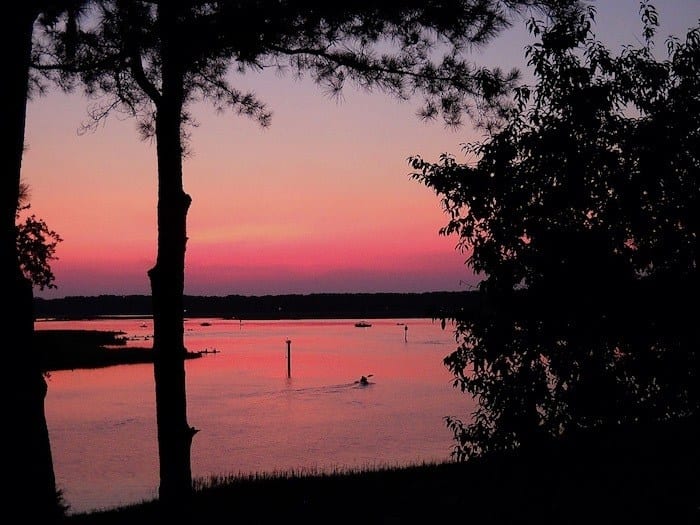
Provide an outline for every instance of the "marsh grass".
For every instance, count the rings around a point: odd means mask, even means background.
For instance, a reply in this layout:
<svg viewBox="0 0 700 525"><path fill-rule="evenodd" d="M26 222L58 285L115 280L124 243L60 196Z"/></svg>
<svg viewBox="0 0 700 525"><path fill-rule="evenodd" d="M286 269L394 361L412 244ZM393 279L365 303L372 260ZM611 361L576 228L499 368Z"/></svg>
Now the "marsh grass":
<svg viewBox="0 0 700 525"><path fill-rule="evenodd" d="M570 439L549 443L536 450L501 455L460 463L421 464L405 467L385 466L319 472L312 469L245 475L225 475L196 480L193 504L194 524L249 523L253 524L322 523L464 523L483 524L534 523L538 524L647 523L698 524L700 513L699 457L697 447L700 437L697 419L658 426L641 426L585 433ZM79 515L68 515L67 522L73 524L153 524L158 522L158 501L149 501L136 505Z"/></svg>

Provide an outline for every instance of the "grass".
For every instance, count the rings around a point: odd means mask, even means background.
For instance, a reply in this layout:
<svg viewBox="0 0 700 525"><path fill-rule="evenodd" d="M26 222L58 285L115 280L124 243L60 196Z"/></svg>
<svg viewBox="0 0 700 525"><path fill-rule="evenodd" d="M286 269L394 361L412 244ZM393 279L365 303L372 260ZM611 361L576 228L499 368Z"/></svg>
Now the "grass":
<svg viewBox="0 0 700 525"><path fill-rule="evenodd" d="M603 432L593 432L553 443L536 451L506 454L462 463L425 464L401 468L395 467L337 471L329 473L307 472L287 472L249 476L218 476L196 482L192 524L247 523L407 523L428 522L492 524L518 523L559 524L646 523L700 524L699 441L698 423L695 419L671 425L630 427ZM68 516L69 524L152 524L158 522L158 502L154 500L116 509Z"/></svg>

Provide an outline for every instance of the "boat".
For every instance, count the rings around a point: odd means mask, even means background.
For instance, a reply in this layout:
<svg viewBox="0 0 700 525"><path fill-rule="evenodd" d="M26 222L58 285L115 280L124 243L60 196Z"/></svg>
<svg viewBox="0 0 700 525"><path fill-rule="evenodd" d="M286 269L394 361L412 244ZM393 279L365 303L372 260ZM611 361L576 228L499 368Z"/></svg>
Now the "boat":
<svg viewBox="0 0 700 525"><path fill-rule="evenodd" d="M363 375L358 381L355 381L355 384L359 384L360 385L365 386L370 384L369 379L371 377L373 377L373 374L370 374L366 376Z"/></svg>
<svg viewBox="0 0 700 525"><path fill-rule="evenodd" d="M355 322L355 327L371 327L372 325L372 324L366 321L361 321L356 323Z"/></svg>

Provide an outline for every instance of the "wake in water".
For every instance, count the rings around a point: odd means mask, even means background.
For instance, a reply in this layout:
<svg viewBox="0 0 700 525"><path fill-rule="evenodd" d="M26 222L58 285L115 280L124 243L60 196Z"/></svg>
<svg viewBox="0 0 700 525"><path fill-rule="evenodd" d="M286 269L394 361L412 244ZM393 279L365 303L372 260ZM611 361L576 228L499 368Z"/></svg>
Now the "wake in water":
<svg viewBox="0 0 700 525"><path fill-rule="evenodd" d="M240 398L277 397L277 396L294 394L305 395L310 394L314 395L335 394L345 392L356 389L361 389L369 387L376 384L368 379L374 376L373 373L351 382L337 384L295 388L289 386L279 390L262 390L243 392L238 393L236 397Z"/></svg>
<svg viewBox="0 0 700 525"><path fill-rule="evenodd" d="M363 376L358 380L348 383L343 383L339 384L314 387L299 388L286 390L285 392L290 392L303 394L310 393L316 393L320 394L327 393L337 393L353 389L363 388L374 384L374 382L369 381L369 378L373 377L373 373L366 376Z"/></svg>

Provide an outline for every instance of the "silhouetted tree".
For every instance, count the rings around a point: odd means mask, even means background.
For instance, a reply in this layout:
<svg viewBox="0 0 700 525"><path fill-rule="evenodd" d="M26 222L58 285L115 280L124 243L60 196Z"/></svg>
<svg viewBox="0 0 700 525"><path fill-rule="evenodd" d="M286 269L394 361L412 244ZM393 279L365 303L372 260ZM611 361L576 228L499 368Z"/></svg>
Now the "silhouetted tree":
<svg viewBox="0 0 700 525"><path fill-rule="evenodd" d="M47 523L58 518L62 511L57 495L50 445L44 410L44 401L47 387L33 343L34 318L32 309L34 276L38 279L38 284L48 285L52 280L51 272L41 275L41 263L32 269L24 264L17 238L16 214L19 206L21 166L23 151L27 100L30 92L30 67L33 48L34 23L50 23L59 12L67 10L74 15L80 2L74 1L38 1L27 0L6 5L1 42L5 53L3 82L0 83L0 121L2 125L0 160L4 166L0 180L0 204L2 219L0 230L0 287L2 299L2 331L13 346L4 356L7 372L3 387L3 400L6 408L5 419L7 425L4 434L8 460L5 475L10 481L7 500L21 508L26 521ZM31 220L23 226L25 233L45 234L51 233L40 220ZM43 247L35 245L33 249L38 251L51 245Z"/></svg>
<svg viewBox="0 0 700 525"><path fill-rule="evenodd" d="M267 126L271 114L253 94L239 91L232 84L228 73L260 70L267 67L286 67L300 74L307 73L332 92L339 92L347 80L369 90L380 90L402 99L421 93L425 98L422 114L426 119L442 115L448 124L457 125L465 113L488 122L500 109L499 101L518 76L514 73L504 74L497 69L478 68L462 58L465 49L485 42L508 24L507 12L520 6L547 2L480 0L440 2L357 2L335 6L327 2L141 1L99 1L95 34L85 34L76 64L101 64L104 69L86 71L81 77L90 95L105 94L106 98L91 108L96 123L116 109L137 117L143 136L155 137L158 162L158 248L156 264L149 272L153 302L156 397L160 462L160 499L168 507L176 509L186 502L191 489L190 448L195 430L188 425L186 410L183 328L183 299L187 212L191 201L183 187L184 126L191 121L186 107L197 99L208 99L219 109L230 108ZM59 37L57 50L66 47Z"/></svg>
<svg viewBox="0 0 700 525"><path fill-rule="evenodd" d="M26 214L30 207L29 201L29 188L25 183L21 183L18 198L18 207L16 213L16 232L17 254L20 269L25 278L40 289L55 288L55 276L51 268L51 261L57 259L55 252L57 245L63 239L54 231L49 229L45 221L32 214Z"/></svg>
<svg viewBox="0 0 700 525"><path fill-rule="evenodd" d="M698 335L695 326L698 273L698 176L700 172L700 23L682 39L667 40L668 59L657 61L652 52L658 16L652 5L642 1L640 10L646 42L640 48L626 47L617 57L593 37L594 9L563 8L547 23L531 20L527 26L538 41L525 50L537 84L516 89L516 106L500 127L483 142L465 146L475 161L464 165L445 154L437 164L412 158L413 176L437 192L451 220L440 232L459 235L459 247L468 252L468 265L485 279L481 282L482 312L477 319L462 319L455 313L459 346L444 362L455 375L455 384L479 402L468 423L452 416L447 420L456 437L455 454L461 459L495 450L506 450L580 430L612 425L661 422L698 414Z"/></svg>

